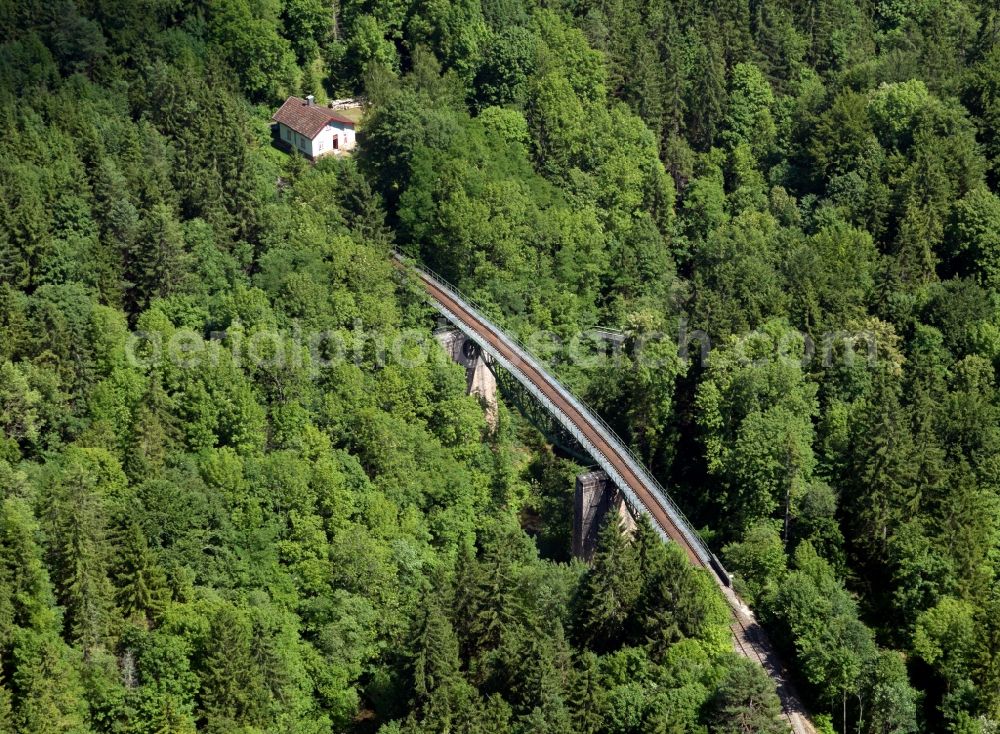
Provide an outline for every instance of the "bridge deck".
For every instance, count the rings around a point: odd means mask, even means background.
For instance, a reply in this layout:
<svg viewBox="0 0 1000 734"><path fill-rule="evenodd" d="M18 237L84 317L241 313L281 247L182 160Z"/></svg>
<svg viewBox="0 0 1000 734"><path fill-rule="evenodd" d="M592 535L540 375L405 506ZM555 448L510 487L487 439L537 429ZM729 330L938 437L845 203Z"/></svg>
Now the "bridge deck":
<svg viewBox="0 0 1000 734"><path fill-rule="evenodd" d="M524 384L574 435L637 507L650 515L655 527L666 537L680 545L693 564L708 569L721 589L733 613L734 647L739 653L761 665L776 684L786 718L796 734L811 734L815 731L778 658L752 613L727 584L728 579L712 563L714 556L644 468L602 421L577 399L509 336L491 322L450 287L419 267L413 269L437 308L456 326ZM397 254L397 261L413 265Z"/></svg>

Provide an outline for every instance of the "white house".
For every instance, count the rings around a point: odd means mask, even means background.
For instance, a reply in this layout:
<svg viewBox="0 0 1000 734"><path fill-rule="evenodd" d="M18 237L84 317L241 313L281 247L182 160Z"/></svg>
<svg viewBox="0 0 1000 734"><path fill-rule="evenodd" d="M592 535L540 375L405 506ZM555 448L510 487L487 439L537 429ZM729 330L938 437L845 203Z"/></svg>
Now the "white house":
<svg viewBox="0 0 1000 734"><path fill-rule="evenodd" d="M309 95L304 99L292 96L288 98L272 118L277 124L277 134L280 141L288 148L297 150L313 160L328 154L341 154L351 150L355 145L355 123L332 109L316 105L313 95Z"/></svg>

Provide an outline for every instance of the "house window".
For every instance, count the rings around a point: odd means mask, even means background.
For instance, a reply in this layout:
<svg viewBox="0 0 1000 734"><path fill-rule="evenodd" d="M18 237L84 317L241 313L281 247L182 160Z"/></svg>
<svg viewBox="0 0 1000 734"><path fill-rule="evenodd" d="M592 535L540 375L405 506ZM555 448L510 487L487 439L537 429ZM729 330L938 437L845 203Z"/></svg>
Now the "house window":
<svg viewBox="0 0 1000 734"><path fill-rule="evenodd" d="M339 148L339 136L335 135L332 139L332 148L336 150L337 149Z"/></svg>

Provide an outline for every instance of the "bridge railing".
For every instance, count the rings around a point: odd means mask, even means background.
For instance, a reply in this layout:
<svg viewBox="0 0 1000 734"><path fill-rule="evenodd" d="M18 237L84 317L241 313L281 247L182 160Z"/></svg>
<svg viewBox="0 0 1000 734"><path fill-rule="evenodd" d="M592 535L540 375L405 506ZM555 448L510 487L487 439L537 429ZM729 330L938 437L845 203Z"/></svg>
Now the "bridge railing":
<svg viewBox="0 0 1000 734"><path fill-rule="evenodd" d="M728 575L694 526L679 507L669 496L666 490L645 466L641 459L632 449L597 412L551 376L544 362L533 354L519 339L498 326L485 314L485 310L472 299L466 296L445 278L399 250L395 250L394 257L400 262L410 266L436 281L439 286L449 291L453 298L476 313L479 319L499 338L504 341L540 372L550 377L550 381L560 394L604 434L605 440L614 445L632 470L644 483L676 526L685 536L703 563L721 576L723 581L728 583Z"/></svg>

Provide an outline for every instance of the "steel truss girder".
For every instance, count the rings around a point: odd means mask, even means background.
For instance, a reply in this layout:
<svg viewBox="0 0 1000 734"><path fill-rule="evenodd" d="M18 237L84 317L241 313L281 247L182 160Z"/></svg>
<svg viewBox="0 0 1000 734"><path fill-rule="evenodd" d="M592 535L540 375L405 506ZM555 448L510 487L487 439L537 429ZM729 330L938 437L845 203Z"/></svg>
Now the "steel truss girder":
<svg viewBox="0 0 1000 734"><path fill-rule="evenodd" d="M449 309L432 298L434 307L468 337L478 344L480 349L519 381L528 391L563 427L596 462L607 474L609 478L622 492L629 506L648 515L648 511L609 460L598 450L575 424L553 403L546 396L544 392L472 329L466 328L461 319ZM675 518L669 503L664 503L664 509L675 521L676 526L684 532L693 550L707 568L713 568L718 563L704 543L693 531L687 531L687 523ZM655 521L651 524L665 541L672 542L665 530ZM642 477L645 471L636 466L630 468ZM574 403L578 402L572 394L566 393L565 397ZM579 405L580 412L586 415L589 411ZM628 453L623 451L623 459L629 461ZM483 314L478 314L479 318L485 321ZM451 295L458 300L457 294Z"/></svg>
<svg viewBox="0 0 1000 734"><path fill-rule="evenodd" d="M497 370L491 357L484 361L496 379L498 388L504 396L532 426L544 436L546 440L584 466L593 466L593 458L581 448L573 445L575 439L565 435L565 429L561 423L552 419L552 415L544 405L540 405L541 410L531 408L532 396L524 395L524 384L515 377L504 370Z"/></svg>

